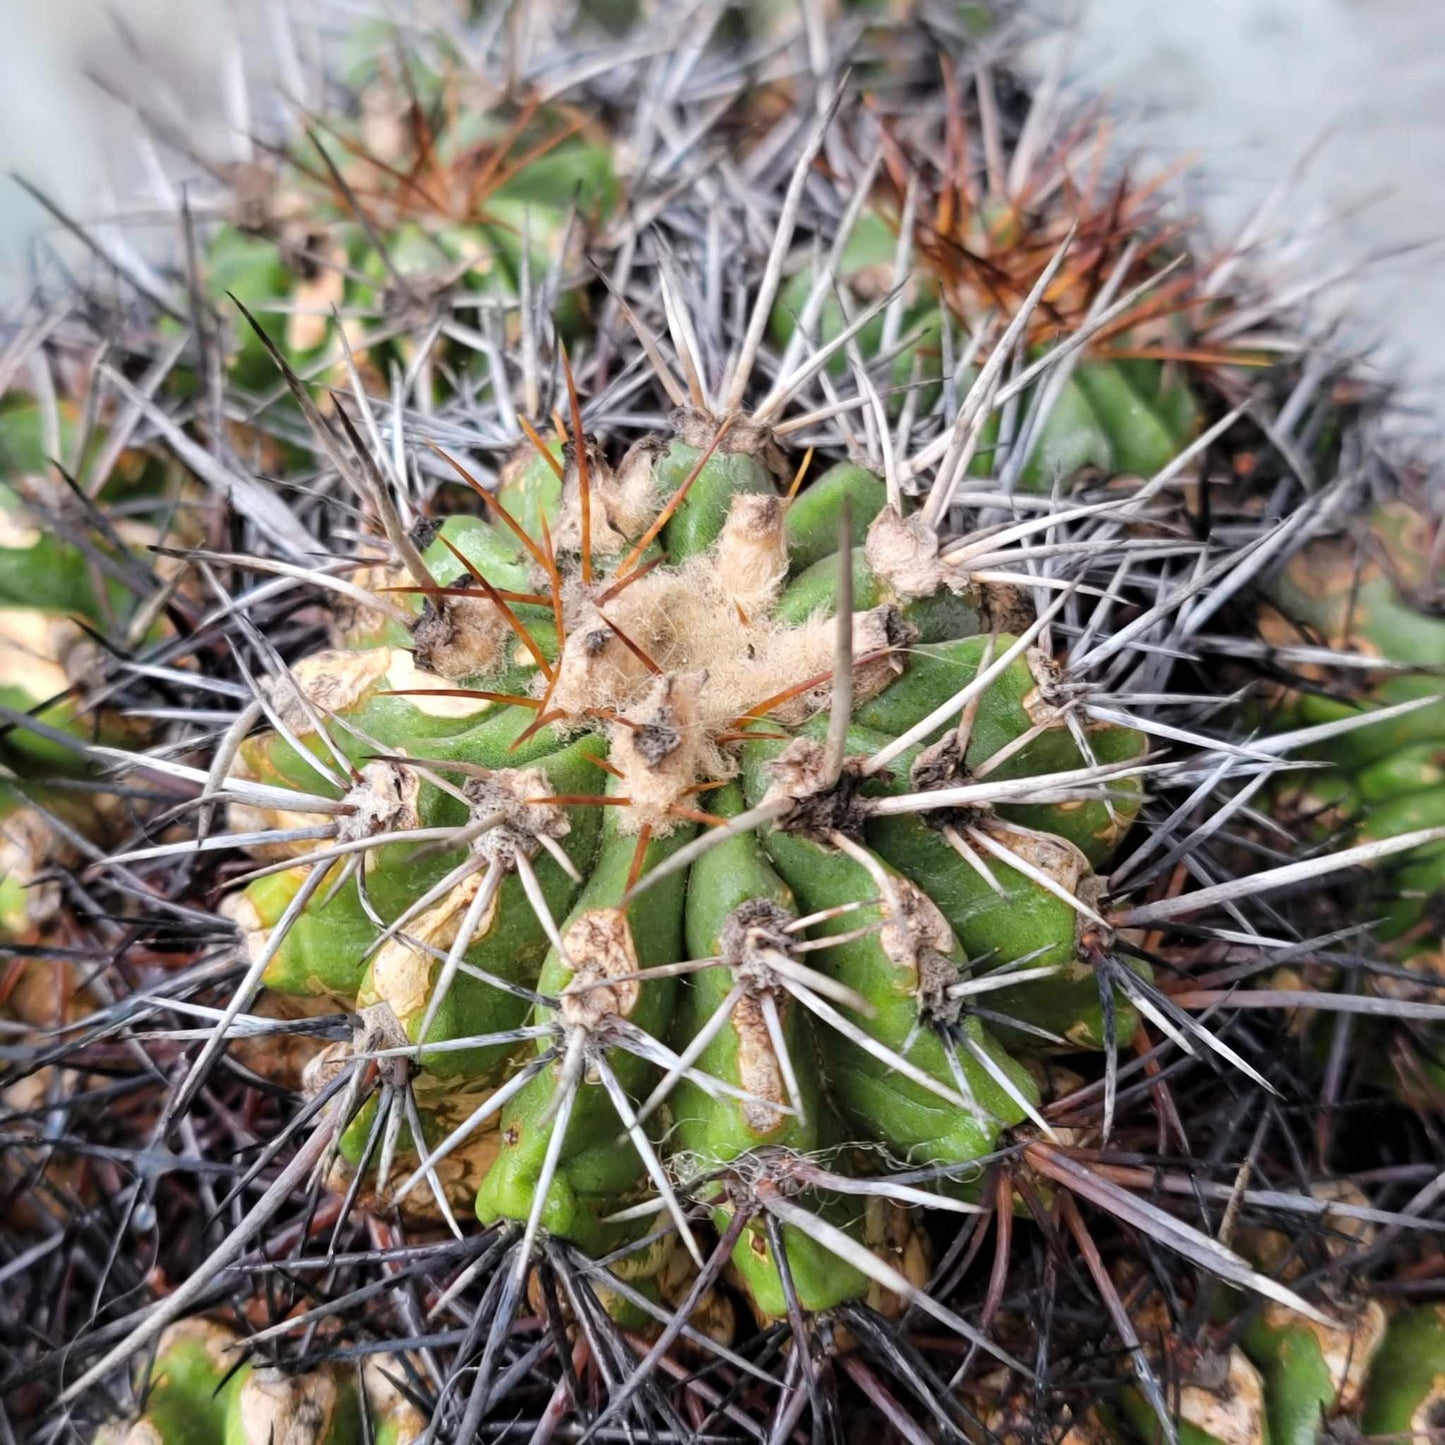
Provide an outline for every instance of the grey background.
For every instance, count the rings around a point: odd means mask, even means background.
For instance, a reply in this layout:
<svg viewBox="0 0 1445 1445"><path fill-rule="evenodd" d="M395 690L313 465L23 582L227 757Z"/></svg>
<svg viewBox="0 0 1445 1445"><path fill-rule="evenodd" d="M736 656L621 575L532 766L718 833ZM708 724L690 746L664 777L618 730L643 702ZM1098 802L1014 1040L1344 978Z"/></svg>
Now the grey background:
<svg viewBox="0 0 1445 1445"><path fill-rule="evenodd" d="M1282 284L1305 285L1346 272L1310 303L1318 316L1342 306L1353 319L1353 344L1370 346L1381 367L1405 381L1411 401L1433 413L1445 391L1445 270L1437 242L1445 233L1445 11L1439 0L1079 0L1066 64L1069 76L1108 95L1121 120L1121 140L1163 163L1191 153L1196 168L1175 190L1210 233L1223 241L1313 147L1315 154L1278 209L1274 231L1307 238L1287 255L1273 246L1256 263L1280 271ZM157 104L170 103L207 145L226 144L226 77L219 61L238 25L262 39L276 0L47 0L0 0L0 171L19 170L80 216L93 219L132 205L145 179L130 118L86 77L135 70L126 34L148 56L154 78L143 90ZM14 183L0 178L0 296L14 296L36 226L48 224ZM1042 67L1060 43L1052 37L1033 52ZM1041 0L1038 9L1060 15L1062 0ZM1391 255L1416 242L1425 249Z"/></svg>

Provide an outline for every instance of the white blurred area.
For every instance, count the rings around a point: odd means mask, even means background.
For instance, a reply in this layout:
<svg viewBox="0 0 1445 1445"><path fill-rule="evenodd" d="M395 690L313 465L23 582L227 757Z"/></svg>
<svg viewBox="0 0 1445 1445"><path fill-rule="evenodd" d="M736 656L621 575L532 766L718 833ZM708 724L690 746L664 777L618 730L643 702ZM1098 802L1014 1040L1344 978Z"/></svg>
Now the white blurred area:
<svg viewBox="0 0 1445 1445"><path fill-rule="evenodd" d="M1158 168L1187 157L1194 163L1174 189L1219 245L1231 242L1262 203L1275 202L1254 263L1279 262L1278 284L1296 290L1321 325L1342 311L1349 317L1340 342L1361 351L1402 389L1402 398L1437 422L1445 418L1445 5L1439 0L1077 0L1078 26L1067 46L1069 76L1105 94L1120 123L1120 142L1140 149ZM1076 0L1041 0L1032 8L1056 16ZM1285 255L1277 243L1286 235L1299 240Z"/></svg>
<svg viewBox="0 0 1445 1445"><path fill-rule="evenodd" d="M281 116L275 77L287 70L295 88L314 75L319 42L314 21L300 27L279 25L283 5L304 15L320 12L320 3L292 4L286 0L0 0L0 314L25 294L38 238L57 232L60 225L12 179L19 175L82 224L122 217L140 249L166 241L167 224L155 210L160 167L154 151L148 158L137 138L144 132L130 101L141 105L173 135L208 158L237 159L248 130ZM278 64L276 35L286 34L285 64ZM250 82L241 84L240 54Z"/></svg>
<svg viewBox="0 0 1445 1445"><path fill-rule="evenodd" d="M208 146L225 140L224 78L217 61L233 31L227 7L218 0L0 0L0 295L11 300L27 281L32 237L55 224L10 177L19 174L79 219L90 220L130 209L146 174L135 140L136 122L125 107L108 97L101 81L128 89L124 79L139 68L142 53L148 72L137 91L149 103L165 104L162 91L172 88L191 135Z"/></svg>
<svg viewBox="0 0 1445 1445"><path fill-rule="evenodd" d="M1303 286L1418 242L1427 250L1377 260L1352 281L1319 294L1317 308L1348 302L1354 321L1351 344L1374 345L1383 370L1407 378L1410 398L1432 411L1445 411L1445 202L1445 9L1440 0L1077 0L1077 31L1069 50L1070 77L1106 93L1121 122L1121 140L1164 164L1191 155L1197 166L1176 188L1214 236L1224 240L1313 146L1316 153L1275 215L1275 228L1307 233L1315 244L1293 257L1292 282ZM149 76L139 88L149 104L173 106L191 136L209 148L229 146L225 56L239 24L247 30L252 55L266 56L277 0L0 0L0 173L19 171L83 220L127 211L145 179L128 115L87 78L87 72L118 77L140 73L132 44L144 52ZM52 224L6 175L0 175L0 300L23 291L35 228ZM1058 13L1073 0L1034 0L1040 13ZM322 6L304 2L289 7L302 17Z"/></svg>

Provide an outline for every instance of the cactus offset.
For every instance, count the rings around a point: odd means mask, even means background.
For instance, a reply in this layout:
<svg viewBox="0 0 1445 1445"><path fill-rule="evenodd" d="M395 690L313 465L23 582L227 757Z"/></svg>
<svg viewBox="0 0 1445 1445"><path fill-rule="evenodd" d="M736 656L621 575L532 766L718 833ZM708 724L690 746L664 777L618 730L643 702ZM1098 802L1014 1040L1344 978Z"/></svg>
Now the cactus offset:
<svg viewBox="0 0 1445 1445"><path fill-rule="evenodd" d="M1298 550L1281 569L1261 614L1261 633L1297 684L1280 699L1276 717L1303 728L1355 722L1351 730L1324 737L1304 754L1329 768L1279 788L1280 804L1297 816L1312 836L1367 843L1440 827L1445 821L1445 622L1440 615L1441 530L1423 493L1417 500L1404 495L1378 506L1353 536L1323 536ZM1366 976L1370 990L1403 1003L1433 1003L1445 963L1445 850L1439 843L1412 850L1383 874L1371 897L1373 934L1384 946L1381 965ZM1412 1022L1405 1014L1394 1071L1412 1100L1438 1108L1442 1075L1428 1018Z"/></svg>

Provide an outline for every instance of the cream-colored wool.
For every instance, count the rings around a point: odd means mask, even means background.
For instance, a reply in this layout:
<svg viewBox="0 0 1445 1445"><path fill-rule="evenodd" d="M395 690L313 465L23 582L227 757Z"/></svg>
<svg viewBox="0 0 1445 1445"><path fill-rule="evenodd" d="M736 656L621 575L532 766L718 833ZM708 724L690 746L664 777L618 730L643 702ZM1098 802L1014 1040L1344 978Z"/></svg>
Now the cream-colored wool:
<svg viewBox="0 0 1445 1445"><path fill-rule="evenodd" d="M289 1377L270 1368L255 1368L244 1381L234 1407L239 1422L240 1438L277 1445L319 1445L326 1439L341 1402L337 1381L327 1369Z"/></svg>
<svg viewBox="0 0 1445 1445"><path fill-rule="evenodd" d="M667 825L656 806L693 782L730 775L735 767L714 741L752 713L793 727L830 705L838 623L824 617L796 628L772 622L762 611L740 611L728 589L739 573L723 573L716 549L675 568L657 568L598 607L574 578L568 581L567 635L548 709L574 719L623 717L630 722L650 722L648 708L660 706L659 674L673 678L669 706L681 709L684 750L653 790L640 781L641 793L655 798L651 807L631 788L627 795L645 805L627 810L629 827ZM875 695L901 672L896 612L886 606L853 615L854 697L861 700ZM748 524L741 520L729 556L755 586L768 578L774 563L747 556L740 534ZM620 764L631 779L624 740ZM684 705L682 688L693 694Z"/></svg>
<svg viewBox="0 0 1445 1445"><path fill-rule="evenodd" d="M717 544L717 570L719 583L746 617L772 606L789 572L785 525L786 507L782 497L743 493L733 497L726 523Z"/></svg>
<svg viewBox="0 0 1445 1445"><path fill-rule="evenodd" d="M435 598L413 627L413 643L418 664L425 670L454 682L496 671L505 664L513 633L503 614L488 597L479 592Z"/></svg>

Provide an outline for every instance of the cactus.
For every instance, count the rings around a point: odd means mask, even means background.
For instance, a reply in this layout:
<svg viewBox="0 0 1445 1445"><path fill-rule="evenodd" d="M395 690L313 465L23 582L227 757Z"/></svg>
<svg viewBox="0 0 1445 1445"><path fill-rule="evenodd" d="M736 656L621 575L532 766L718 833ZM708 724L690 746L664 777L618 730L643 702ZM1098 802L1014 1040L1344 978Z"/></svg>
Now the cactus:
<svg viewBox="0 0 1445 1445"><path fill-rule="evenodd" d="M1428 1439L1439 1396L1438 1371L1445 1354L1445 1330L1437 1307L1389 1308L1354 1276L1363 1252L1375 1243L1379 1230L1366 1196L1344 1181L1319 1181L1308 1192L1323 1210L1321 1236L1301 1241L1275 1229L1253 1230L1241 1246L1256 1258L1267 1257L1286 1278L1297 1278L1323 1257L1329 1318L1308 1318L1276 1302L1237 1314L1238 1296L1221 1297L1197 1343L1171 1333L1162 1318L1152 1322L1155 1347L1178 1380L1176 1422L1180 1440L1312 1445L1352 1430L1370 1435L1392 1431L1410 1439ZM1138 1389L1128 1387L1091 1422L1105 1438L1152 1438L1158 1425ZM1160 1313L1146 1306L1142 1316Z"/></svg>
<svg viewBox="0 0 1445 1445"><path fill-rule="evenodd" d="M453 1119L447 1150L487 1119L501 1140L475 1201L483 1222L511 1219L603 1255L642 1234L647 1218L609 1227L606 1218L656 1188L691 1242L669 1169L644 1125L666 1107L691 1172L778 1167L859 1131L912 1165L965 1166L992 1149L1000 1129L1037 1116L1035 1083L999 1040L1102 1047L1102 1012L1133 1018L1127 992L1105 1003L1078 945L1082 900L1140 806L1144 737L1132 728L1092 723L1076 742L1048 699L1058 680L1045 656L1008 632L953 637L998 607L987 587L972 589L937 560L924 592L913 530L856 466L825 474L803 499L813 513L790 530L788 504L754 456L660 438L638 444L615 471L593 442L567 443L563 484L529 536L497 500L491 528L443 523L419 561L412 649L325 650L293 665L294 698L271 728L241 742L238 772L252 785L289 792L287 814L341 805L333 827L278 828L265 839L303 852L270 865L230 906L245 929L253 985L328 999L387 1021L417 1052L417 1107ZM927 810L942 787L963 795L940 830L907 810L871 815L889 795ZM868 492L875 507L854 569L848 508ZM813 562L823 507L839 512L836 555ZM780 1285L765 1275L748 1286L755 1309L777 1315ZM875 605L849 605L855 569ZM677 448L698 457L674 491ZM832 590L816 600L819 567L834 573ZM796 586L810 589L805 611L787 603ZM751 1234L733 1252L750 1263ZM667 555L642 562L656 538Z"/></svg>
<svg viewBox="0 0 1445 1445"><path fill-rule="evenodd" d="M1042 338L1061 329L1094 343L1085 355L1026 386L1000 387L999 402L1015 397L1016 417L1006 466L997 465L1003 415L983 427L969 474L994 476L1030 491L1047 490L1087 470L1153 476L1195 436L1199 412L1168 312L1156 295L1141 301L1136 289L1150 271L1134 271L1109 206L1090 207L1071 222L1060 213L1029 214L1003 195L975 188L968 165L954 152L936 169L910 151L890 166L897 192L889 208L866 208L849 226L846 216L830 217L815 246L827 259L801 266L782 291L771 318L771 334L785 358L800 355L804 339L819 347L838 339L852 315L886 296L890 304L857 334L869 353L892 358L885 395L895 415L913 390L926 406L944 374L943 329L958 327L961 349L994 307L1020 303L1038 279L1040 264L1071 234L1070 261L1051 277L1025 339L1025 356L1035 361L1047 351ZM905 198L914 187L914 231L903 234ZM1098 292L1089 279L1108 271L1109 286ZM841 351L829 363L836 375L847 366ZM982 367L969 364L961 375L975 381ZM1131 335L1131 324L1158 335ZM1123 301L1107 304L1125 286Z"/></svg>
<svg viewBox="0 0 1445 1445"><path fill-rule="evenodd" d="M1352 536L1323 534L1297 550L1280 570L1261 613L1261 638L1276 650L1295 685L1276 700L1276 719L1329 732L1329 724L1356 719L1364 725L1320 739L1306 754L1328 770L1279 787L1280 803L1298 816L1311 835L1368 843L1439 825L1445 814L1445 626L1439 614L1440 530L1426 497L1405 496L1379 504ZM1383 945L1381 963L1366 975L1367 988L1403 1003L1432 1001L1434 981L1441 976L1445 854L1438 845L1413 851L1382 875L1371 900L1373 935ZM1409 1058L1395 1065L1398 1079L1413 1100L1438 1108L1442 1075L1427 1020L1402 1019Z"/></svg>
<svg viewBox="0 0 1445 1445"><path fill-rule="evenodd" d="M1246 1332L1243 1344L1194 1358L1179 1386L1179 1439L1230 1445L1261 1441L1311 1445L1352 1424L1369 1434L1386 1433L1386 1421L1408 1438L1428 1438L1433 1381L1445 1342L1435 1309L1406 1312L1387 1326L1380 1305L1369 1301L1355 1318L1331 1328L1304 1322L1284 1312L1255 1321ZM1138 1439L1152 1438L1155 1419L1136 1394L1125 1392L1120 1412Z"/></svg>
<svg viewBox="0 0 1445 1445"><path fill-rule="evenodd" d="M239 1352L243 1338L222 1324L198 1317L173 1325L161 1338L143 1382L144 1406L140 1416L126 1427L107 1427L100 1438L118 1445L259 1445L263 1442L305 1440L320 1445L353 1445L368 1440L380 1445L408 1445L422 1437L427 1424L397 1382L406 1380L396 1361L378 1360L367 1365L360 1393L346 1372L331 1366L295 1375L246 1362Z"/></svg>
<svg viewBox="0 0 1445 1445"><path fill-rule="evenodd" d="M85 670L2 698L16 850L1 902L11 972L84 974L70 1008L5 1020L0 1181L27 1206L0 1274L36 1321L0 1392L49 1393L123 1439L236 1441L305 1428L331 1441L474 1437L521 1422L540 1442L576 1412L585 1432L767 1438L836 1431L858 1403L909 1438L980 1438L1062 1420L1082 1362L1122 1345L1135 1381L1074 1432L1189 1433L1161 1367L1224 1358L1281 1435L1358 1407L1321 1368L1335 1295L1231 1232L1318 1203L1281 1185L1308 1154L1377 1180L1389 1229L1358 1294L1407 1270L1430 1209L1395 1197L1428 1166L1397 1107L1369 1146L1331 1136L1350 1072L1295 1016L1351 1018L1351 992L1250 988L1270 970L1336 968L1342 909L1321 910L1322 879L1377 864L1376 1013L1426 1029L1441 829L1427 790L1438 731L1431 534L1387 502L1377 530L1397 568L1346 586L1305 525L1348 494L1340 482L1292 516L1299 437L1256 422L1268 397L1302 395L1315 370L1266 368L1249 417L1237 403L1261 360L1206 260L1183 253L1138 188L1055 187L1082 164L1073 128L1027 117L960 17L848 12L835 32L758 7L718 7L716 32L638 34L627 7L536 5L405 36L362 26L344 80L352 102L209 172L180 263L155 279L116 251L125 303L19 347L42 379L0 411L11 464L0 602L93 640ZM1415 1430L1425 1323L1371 1306L1365 1418ZM1141 1341L1140 1241L1174 1302L1199 1299L1208 1325ZM1265 799L1331 818L1299 859L1264 829ZM1292 404L1322 469L1336 464L1340 431ZM1242 699L1230 668L1260 656L1288 675ZM94 1289L81 1324L63 1280ZM1206 503L1220 460L1239 484ZM1253 651L1237 617L1265 618Z"/></svg>

